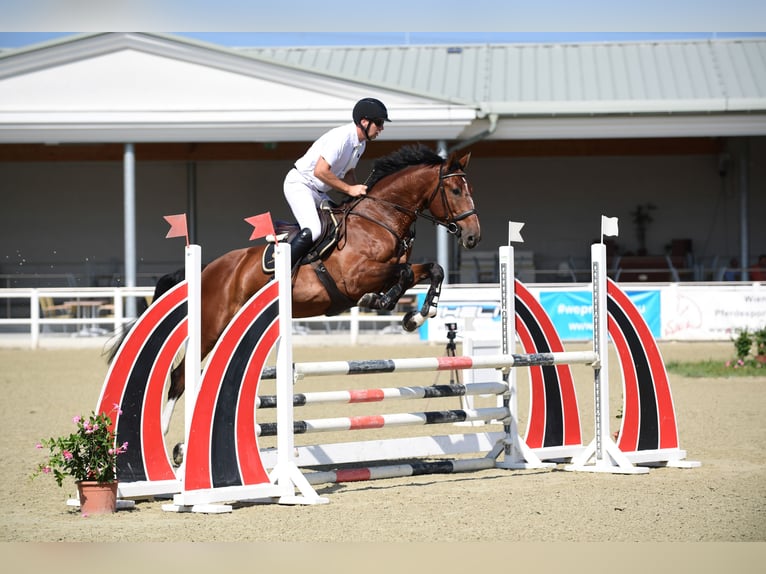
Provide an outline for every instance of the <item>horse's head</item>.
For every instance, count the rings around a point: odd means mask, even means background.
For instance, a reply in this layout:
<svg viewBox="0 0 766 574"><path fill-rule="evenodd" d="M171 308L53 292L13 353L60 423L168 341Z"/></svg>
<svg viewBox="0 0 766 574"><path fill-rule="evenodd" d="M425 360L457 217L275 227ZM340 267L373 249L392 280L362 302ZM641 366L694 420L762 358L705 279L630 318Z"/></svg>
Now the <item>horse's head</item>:
<svg viewBox="0 0 766 574"><path fill-rule="evenodd" d="M391 154L377 159L374 164L373 171L367 181L369 196L389 204L395 205L397 210L411 216L413 220L422 217L443 225L461 240L462 245L469 249L475 247L480 240L480 226L472 198L472 188L467 180L465 169L470 158L470 152L459 158L454 154L446 160L425 146L406 146ZM431 215L422 212L427 209Z"/></svg>
<svg viewBox="0 0 766 574"><path fill-rule="evenodd" d="M457 236L465 248L472 249L478 244L481 238L480 223L475 208L472 195L472 187L467 178L465 169L469 162L471 153L468 153L458 158L456 154L452 154L445 163L439 167L439 180L435 190L428 203L428 208L435 219L446 226L449 232Z"/></svg>

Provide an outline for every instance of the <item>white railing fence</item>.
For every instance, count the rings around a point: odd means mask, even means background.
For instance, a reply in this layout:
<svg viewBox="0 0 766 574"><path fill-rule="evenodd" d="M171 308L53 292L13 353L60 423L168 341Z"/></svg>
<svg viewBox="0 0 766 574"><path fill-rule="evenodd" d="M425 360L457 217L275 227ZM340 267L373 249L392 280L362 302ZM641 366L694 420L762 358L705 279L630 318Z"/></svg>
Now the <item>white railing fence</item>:
<svg viewBox="0 0 766 574"><path fill-rule="evenodd" d="M0 289L0 307L4 312L0 318L0 335L13 334L29 337L29 348L39 348L41 337L84 337L109 336L120 331L122 325L130 322L135 318L126 316L126 299L131 297L150 300L154 289L150 287L110 287L106 288L12 288ZM371 330L377 333L402 332L399 326L404 313L382 314L363 312L356 306L348 312L335 316L325 316L297 319L293 321L295 334L347 334L350 345L357 343L361 331Z"/></svg>

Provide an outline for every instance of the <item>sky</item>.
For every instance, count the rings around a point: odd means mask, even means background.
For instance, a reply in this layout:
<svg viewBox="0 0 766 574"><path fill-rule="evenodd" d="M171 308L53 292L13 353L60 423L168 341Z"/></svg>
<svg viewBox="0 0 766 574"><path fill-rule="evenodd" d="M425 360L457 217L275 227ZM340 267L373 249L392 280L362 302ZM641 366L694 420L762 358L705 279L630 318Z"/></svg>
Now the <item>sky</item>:
<svg viewBox="0 0 766 574"><path fill-rule="evenodd" d="M751 36L766 37L766 32L573 32L373 32L367 33L287 32L167 32L173 34L227 47L283 46L396 45L499 43L550 43L659 40L666 39L703 39ZM0 48L19 48L46 41L74 35L66 32L0 32Z"/></svg>
<svg viewBox="0 0 766 574"><path fill-rule="evenodd" d="M51 39L59 34L112 31L161 32L186 36L226 46L292 45L435 44L526 42L566 42L725 37L766 33L766 2L759 0L420 0L388 0L384 2L363 2L344 0L282 0L278 3L259 0L72 0L0 0L0 48L20 47Z"/></svg>

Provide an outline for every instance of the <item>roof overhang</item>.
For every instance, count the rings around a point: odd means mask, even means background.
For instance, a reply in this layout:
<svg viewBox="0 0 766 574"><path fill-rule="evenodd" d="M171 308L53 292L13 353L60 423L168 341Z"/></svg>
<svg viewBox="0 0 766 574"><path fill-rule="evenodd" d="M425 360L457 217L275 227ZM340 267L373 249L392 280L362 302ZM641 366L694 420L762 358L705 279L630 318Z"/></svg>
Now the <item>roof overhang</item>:
<svg viewBox="0 0 766 574"><path fill-rule="evenodd" d="M589 116L566 116L500 117L495 130L485 138L494 140L583 139L618 138L695 137L731 137L766 136L766 112L705 114L644 114ZM475 121L460 137L461 141L475 137L488 129L490 124L489 119Z"/></svg>
<svg viewBox="0 0 766 574"><path fill-rule="evenodd" d="M33 50L26 50L0 58L0 143L50 143L123 142L312 141L326 130L351 120L351 108L358 99L373 95L385 101L393 121L386 125L386 138L399 140L430 139L454 140L476 119L476 107L382 88L245 57L232 52L165 37L142 34L107 34L84 37Z"/></svg>
<svg viewBox="0 0 766 574"><path fill-rule="evenodd" d="M137 111L107 112L0 112L0 143L173 142L190 142L248 141L261 142L286 141L311 141L330 128L349 121L348 110L313 110L265 110L158 112ZM475 118L475 110L468 108L418 106L410 108L389 106L389 115L397 119L386 125L385 139L402 140L435 139L455 140L469 126Z"/></svg>

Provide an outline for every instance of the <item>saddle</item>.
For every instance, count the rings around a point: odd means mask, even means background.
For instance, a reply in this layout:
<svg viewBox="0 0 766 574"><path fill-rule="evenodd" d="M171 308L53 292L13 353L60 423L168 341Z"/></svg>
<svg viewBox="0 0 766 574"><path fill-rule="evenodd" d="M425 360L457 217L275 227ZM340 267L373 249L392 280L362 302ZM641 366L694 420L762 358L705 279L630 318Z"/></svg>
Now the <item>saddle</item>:
<svg viewBox="0 0 766 574"><path fill-rule="evenodd" d="M308 264L323 259L335 248L340 236L340 230L345 215L350 208L350 202L337 204L329 200L323 200L318 208L322 230L320 237L300 262L293 262L294 269L299 265ZM301 230L297 223L277 220L274 224L275 234L278 241L291 242ZM263 270L268 273L274 273L274 243L269 243L263 253L262 266Z"/></svg>

